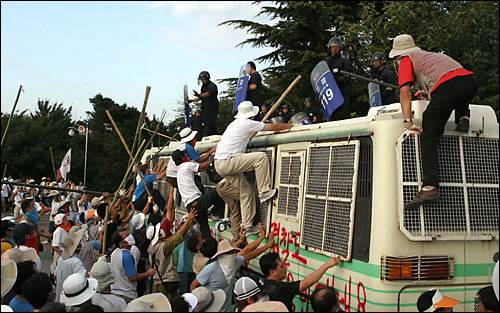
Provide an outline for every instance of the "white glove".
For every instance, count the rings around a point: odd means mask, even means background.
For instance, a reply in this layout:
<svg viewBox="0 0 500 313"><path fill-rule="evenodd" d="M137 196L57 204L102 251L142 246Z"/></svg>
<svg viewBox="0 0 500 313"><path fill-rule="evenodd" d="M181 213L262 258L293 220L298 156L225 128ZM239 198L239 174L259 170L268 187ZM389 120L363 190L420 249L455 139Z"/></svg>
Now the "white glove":
<svg viewBox="0 0 500 313"><path fill-rule="evenodd" d="M151 203L153 198L153 196L148 196L148 203Z"/></svg>
<svg viewBox="0 0 500 313"><path fill-rule="evenodd" d="M119 195L123 197L126 196L126 190L125 189L121 189L119 193Z"/></svg>
<svg viewBox="0 0 500 313"><path fill-rule="evenodd" d="M157 213L159 209L159 208L157 204L156 205L155 203L153 207L154 213Z"/></svg>

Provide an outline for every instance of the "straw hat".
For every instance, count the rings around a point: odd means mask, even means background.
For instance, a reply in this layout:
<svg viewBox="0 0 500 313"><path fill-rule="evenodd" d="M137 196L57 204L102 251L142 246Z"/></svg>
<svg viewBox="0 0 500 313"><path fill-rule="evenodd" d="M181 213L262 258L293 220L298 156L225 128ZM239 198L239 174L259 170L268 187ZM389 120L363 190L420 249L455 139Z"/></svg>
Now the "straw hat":
<svg viewBox="0 0 500 313"><path fill-rule="evenodd" d="M235 116L235 118L241 119L245 119L250 118L258 114L259 112L259 107L257 106L253 106L252 102L248 101L244 101L239 104L238 108L238 112Z"/></svg>
<svg viewBox="0 0 500 313"><path fill-rule="evenodd" d="M92 278L86 278L83 274L79 273L75 273L67 277L63 284L63 290L60 296L60 302L68 306L75 306L83 303L90 299L96 292L96 290L98 283L96 279Z"/></svg>
<svg viewBox="0 0 500 313"><path fill-rule="evenodd" d="M10 306L6 305L1 305L1 312L14 312L12 308Z"/></svg>
<svg viewBox="0 0 500 313"><path fill-rule="evenodd" d="M217 312L221 309L224 304L226 300L226 296L225 292L221 289L219 289L212 291L204 287L199 287L190 292L198 298L198 303L194 310L196 312Z"/></svg>
<svg viewBox="0 0 500 313"><path fill-rule="evenodd" d="M72 228L69 233L65 235L61 241L61 246L64 250L61 256L62 259L66 259L73 255L73 254L77 248L85 232L86 228L87 227L82 227L81 229L77 230L76 226L72 227Z"/></svg>
<svg viewBox="0 0 500 313"><path fill-rule="evenodd" d="M287 308L282 302L276 301L267 301L265 302L255 303L247 306L243 311L244 312L289 312Z"/></svg>
<svg viewBox="0 0 500 313"><path fill-rule="evenodd" d="M152 293L154 294L149 294L138 298L130 302L125 308L124 312L171 312L172 310L170 303L168 299L164 294L160 293Z"/></svg>
<svg viewBox="0 0 500 313"><path fill-rule="evenodd" d="M96 279L98 282L97 291L102 292L107 287L115 282L115 277L118 277L119 273L116 269L112 268L108 262L98 261L93 265L89 274L90 277Z"/></svg>
<svg viewBox="0 0 500 313"><path fill-rule="evenodd" d="M61 192L57 190L51 190L49 194L48 193L47 197L53 197L59 194Z"/></svg>
<svg viewBox="0 0 500 313"><path fill-rule="evenodd" d="M191 128L187 127L180 132L181 139L179 142L180 144L189 142L193 139L194 139L197 133L197 131L193 131Z"/></svg>
<svg viewBox="0 0 500 313"><path fill-rule="evenodd" d="M399 35L394 39L393 44L393 49L389 52L389 57L392 58L403 55L413 51L421 50L420 48L416 46L413 39L411 35L405 34L401 34L403 35Z"/></svg>
<svg viewBox="0 0 500 313"><path fill-rule="evenodd" d="M17 274L17 266L15 261L13 260L2 260L1 265L1 298L3 298L11 289L15 283L16 282ZM3 308L2 311L3 313Z"/></svg>
<svg viewBox="0 0 500 313"><path fill-rule="evenodd" d="M217 253L210 259L214 259L216 258L220 255L234 250L240 251L241 249L234 247L231 244L227 239L223 239L223 240L219 242L217 249Z"/></svg>
<svg viewBox="0 0 500 313"><path fill-rule="evenodd" d="M18 248L11 248L1 254L1 258L2 262L5 261L12 260L16 263L19 263L25 261L31 261L36 262L38 256L35 249L34 248L30 248L24 251Z"/></svg>

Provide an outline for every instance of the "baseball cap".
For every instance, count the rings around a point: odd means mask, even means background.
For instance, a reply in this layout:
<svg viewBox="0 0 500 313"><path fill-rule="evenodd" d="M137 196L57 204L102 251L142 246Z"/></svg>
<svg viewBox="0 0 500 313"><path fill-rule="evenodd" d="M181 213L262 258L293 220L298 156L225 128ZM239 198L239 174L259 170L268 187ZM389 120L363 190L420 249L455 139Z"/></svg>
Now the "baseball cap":
<svg viewBox="0 0 500 313"><path fill-rule="evenodd" d="M37 225L25 223L19 223L14 227L13 236L15 241L21 243L19 242L24 242L25 238L24 240L25 235L30 234L35 230L36 226Z"/></svg>
<svg viewBox="0 0 500 313"><path fill-rule="evenodd" d="M420 312L433 312L439 308L448 308L453 307L459 304L460 302L459 300L448 297L441 294L438 289L434 288L420 295L417 302L417 307Z"/></svg>

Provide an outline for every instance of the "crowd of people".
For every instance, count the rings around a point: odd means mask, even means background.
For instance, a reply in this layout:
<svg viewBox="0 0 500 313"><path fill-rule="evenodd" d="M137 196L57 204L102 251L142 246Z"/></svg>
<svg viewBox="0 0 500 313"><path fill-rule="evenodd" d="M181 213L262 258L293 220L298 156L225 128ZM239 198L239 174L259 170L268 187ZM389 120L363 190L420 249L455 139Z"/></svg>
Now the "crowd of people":
<svg viewBox="0 0 500 313"><path fill-rule="evenodd" d="M264 152L245 152L249 141L259 131L285 131L291 128L289 107L283 104L280 114L281 122L265 123L260 121L269 109L259 96L261 80L254 63L249 61L251 99L240 103L233 122L229 124L215 147L199 152L194 148L199 137L214 135L218 111L217 88L206 71L200 73L201 93L194 91L196 98L188 101L203 101L200 113L202 130L187 127L180 132L181 139L167 164L161 158L151 170L149 162L139 165L135 182L114 196L106 193L96 197L86 192L82 182L78 186L69 181L52 182L44 177L39 185L68 188L72 191L62 191L3 184L2 189L2 216L11 211L13 216L2 217L2 309L16 312L47 311L102 311L106 312L163 311L183 312L278 311L294 311L293 299L302 292L316 284L326 272L341 262L339 258L333 257L303 279L295 282L283 282L287 275L287 266L277 253L268 251L275 243L272 228L264 245L265 232L258 220L258 205L272 199L278 190L272 188L268 159ZM337 70L344 68L349 70L349 62L341 57L342 41L334 36L327 45L332 54L327 61L342 92L349 93L349 79ZM405 37L402 42L397 36L390 57L397 56L401 72L408 67L406 53L416 52L410 55L418 70L426 55ZM457 305L459 301L442 295L438 290L434 289L420 295L417 305L419 311L443 311ZM314 311L341 312L335 288L316 288L309 298ZM230 211L232 239L215 240L208 223L208 216L223 217L226 204ZM498 311L498 299L490 287L478 291L478 309ZM259 264L263 277L245 275L245 263L260 256ZM345 101L333 116L334 120L350 118L349 98L344 95ZM178 220L175 215L175 189L179 192L182 203L188 213ZM170 189L166 200L153 186L153 182L165 179ZM210 179L217 187L206 191L197 173L207 171ZM305 112L315 123L317 119L310 99L305 99ZM40 255L50 243L51 264L43 264ZM256 185L250 185L243 174L250 171L255 171ZM47 232L39 223L46 215L49 221ZM249 235L259 235L251 244L245 240ZM449 79L470 75L462 71ZM381 62L386 58L379 54L374 61ZM26 183L33 184L35 180L27 179ZM426 164L424 160L424 180L426 173ZM448 60L447 66L456 66ZM431 101L431 108L438 105ZM212 154L214 161L207 161Z"/></svg>

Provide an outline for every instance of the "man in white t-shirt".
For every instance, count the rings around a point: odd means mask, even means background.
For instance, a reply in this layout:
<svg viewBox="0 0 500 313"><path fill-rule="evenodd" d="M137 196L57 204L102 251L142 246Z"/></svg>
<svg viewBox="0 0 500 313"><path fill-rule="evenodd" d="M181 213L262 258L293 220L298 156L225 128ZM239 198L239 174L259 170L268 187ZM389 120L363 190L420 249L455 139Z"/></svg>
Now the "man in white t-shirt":
<svg viewBox="0 0 500 313"><path fill-rule="evenodd" d="M293 125L287 123L267 124L251 120L259 113L259 108L255 106L249 101L244 101L238 105L238 112L233 122L229 124L222 136L221 140L218 144L214 159L215 168L218 174L227 179L230 184L239 190L240 194L240 199L242 219L241 225L247 235L257 234L259 231L257 226L251 226L256 212L256 198L253 190L244 176L244 172L255 171L258 192L261 203L270 199L276 194L276 189L271 189L271 183L268 159L266 153L260 152L245 153L247 145L250 140L255 133L261 131L280 131L289 129Z"/></svg>
<svg viewBox="0 0 500 313"><path fill-rule="evenodd" d="M172 157L178 168L177 177L178 188L187 211L190 211L193 207L197 212L196 220L200 225L200 229L203 239L207 239L212 237L208 223L208 216L207 211L210 206L214 205L214 211L225 205L224 200L220 197L215 189L210 190L203 195L197 187L194 180L195 173L205 171L211 163L202 163L188 162L186 157L185 159L186 151L184 150L175 150Z"/></svg>

